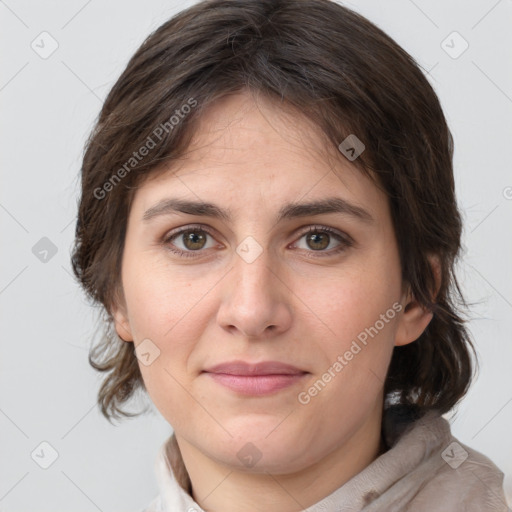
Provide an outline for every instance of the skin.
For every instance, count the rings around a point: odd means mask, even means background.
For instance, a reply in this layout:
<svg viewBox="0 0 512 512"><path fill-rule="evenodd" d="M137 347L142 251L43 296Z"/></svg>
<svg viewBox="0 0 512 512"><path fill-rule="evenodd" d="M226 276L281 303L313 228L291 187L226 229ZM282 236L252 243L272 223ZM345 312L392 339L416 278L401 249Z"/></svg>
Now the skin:
<svg viewBox="0 0 512 512"><path fill-rule="evenodd" d="M148 338L161 352L149 366L139 363L146 388L154 404L173 428L192 484L193 497L203 509L213 512L266 511L292 512L309 507L341 486L379 456L384 380L394 347L416 341L433 317L416 302L402 282L398 250L386 195L339 152L331 161L325 157L325 141L307 119L244 92L218 100L204 113L185 159L148 180L137 190L130 210L122 267L122 298L114 309L115 328L121 338L136 345ZM242 396L218 384L203 372L206 367L235 359L257 362L271 359L292 364L309 373L297 384L266 396ZM298 402L298 393L308 390L349 347L357 335L372 325L396 302L403 308L306 405ZM349 201L370 212L374 222L364 222L347 214L332 213L275 221L278 210L287 203L317 200L335 196ZM171 198L208 201L233 211L232 221L180 213L168 213L143 222L143 214L162 199ZM343 243L331 235L310 243L304 232L310 226L327 227L350 236L354 243L335 255L334 250ZM181 235L166 241L172 231L198 223L209 228L214 235L193 231L207 238L199 246L187 243ZM236 248L250 235L264 251L250 264L237 254ZM236 454L250 441L262 457L250 468ZM173 245L196 256L184 258L168 250Z"/></svg>

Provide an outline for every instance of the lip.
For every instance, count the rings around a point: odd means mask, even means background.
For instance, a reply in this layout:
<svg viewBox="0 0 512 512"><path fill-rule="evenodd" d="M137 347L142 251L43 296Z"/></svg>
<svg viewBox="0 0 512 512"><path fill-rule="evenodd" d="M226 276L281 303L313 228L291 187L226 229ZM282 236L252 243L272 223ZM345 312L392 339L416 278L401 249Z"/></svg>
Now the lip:
<svg viewBox="0 0 512 512"><path fill-rule="evenodd" d="M295 384L301 380L309 373L294 366L288 364L275 361L269 361L257 363L247 363L243 361L231 361L214 366L203 371L217 383L234 391L246 395L263 395L275 392L286 388Z"/></svg>
<svg viewBox="0 0 512 512"><path fill-rule="evenodd" d="M294 375L304 373L306 372L292 365L275 361L267 361L256 363L249 363L239 360L232 361L219 364L204 370L205 372L218 374L243 375L259 376L270 375Z"/></svg>

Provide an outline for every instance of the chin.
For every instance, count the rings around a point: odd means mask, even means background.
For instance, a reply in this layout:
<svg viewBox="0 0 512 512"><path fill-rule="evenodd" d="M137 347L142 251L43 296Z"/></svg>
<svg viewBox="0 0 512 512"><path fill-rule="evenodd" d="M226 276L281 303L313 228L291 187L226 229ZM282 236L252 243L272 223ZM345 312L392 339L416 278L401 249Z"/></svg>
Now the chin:
<svg viewBox="0 0 512 512"><path fill-rule="evenodd" d="M255 430L254 425L247 425L247 428L241 428L236 432L229 429L233 436L228 443L217 445L218 449L212 455L222 463L238 471L256 473L263 473L284 474L299 470L307 464L306 458L310 456L310 450L301 451L301 446L307 446L299 441L299 437L284 429L279 434L275 428L278 423L274 421L263 427Z"/></svg>

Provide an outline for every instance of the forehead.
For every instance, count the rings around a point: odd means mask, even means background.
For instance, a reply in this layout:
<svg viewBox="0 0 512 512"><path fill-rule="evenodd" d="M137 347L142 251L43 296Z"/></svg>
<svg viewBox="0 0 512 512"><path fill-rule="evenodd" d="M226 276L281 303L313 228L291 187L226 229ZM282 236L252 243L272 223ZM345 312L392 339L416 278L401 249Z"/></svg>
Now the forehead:
<svg viewBox="0 0 512 512"><path fill-rule="evenodd" d="M338 196L371 210L376 218L386 214L387 198L374 182L340 153L335 152L321 131L303 115L266 98L254 98L250 93L240 93L219 99L203 111L196 126L189 146L180 160L161 168L141 185L135 194L134 207L146 209L168 196L214 202L229 202L231 211L236 214L249 207L272 209L276 212L285 204L317 200L327 197Z"/></svg>
<svg viewBox="0 0 512 512"><path fill-rule="evenodd" d="M279 103L264 96L258 96L254 93L245 91L220 98L206 108L199 120L186 153L188 160L201 159L213 162L217 160L223 164L229 161L235 164L243 161L246 166L248 157L257 157L259 161L263 161L270 165L271 161L282 154L289 160L303 160L307 154L309 162L324 168L333 154L323 133L305 116L287 103Z"/></svg>

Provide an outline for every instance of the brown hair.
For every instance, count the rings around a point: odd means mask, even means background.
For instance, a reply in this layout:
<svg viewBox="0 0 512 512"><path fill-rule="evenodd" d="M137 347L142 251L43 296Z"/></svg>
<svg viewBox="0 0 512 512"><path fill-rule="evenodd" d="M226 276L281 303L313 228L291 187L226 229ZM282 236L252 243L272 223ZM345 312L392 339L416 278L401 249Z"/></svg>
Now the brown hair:
<svg viewBox="0 0 512 512"><path fill-rule="evenodd" d="M435 313L432 320L417 341L394 349L384 389L386 398L414 407L422 414L434 408L443 413L451 409L466 393L472 378L471 340L458 307L466 305L455 276L455 263L459 254L462 224L455 197L452 163L453 141L437 96L413 58L367 19L331 0L205 0L179 13L151 34L134 55L106 99L94 129L87 142L82 165L82 187L72 260L74 273L93 302L100 305L106 315L107 328L100 343L91 350L88 359L94 368L106 374L97 399L106 418L135 415L120 408L139 389L145 389L132 343L123 342L113 333L111 308L122 294L120 272L127 221L134 192L145 179L184 154L202 111L220 97L243 90L261 93L284 107L285 102L312 121L334 149L350 134L354 134L365 144L365 151L353 163L387 193L398 244L403 278L418 301ZM437 255L441 269L440 285L436 296L434 272L428 260L429 255ZM141 157L143 145L150 149Z"/></svg>

